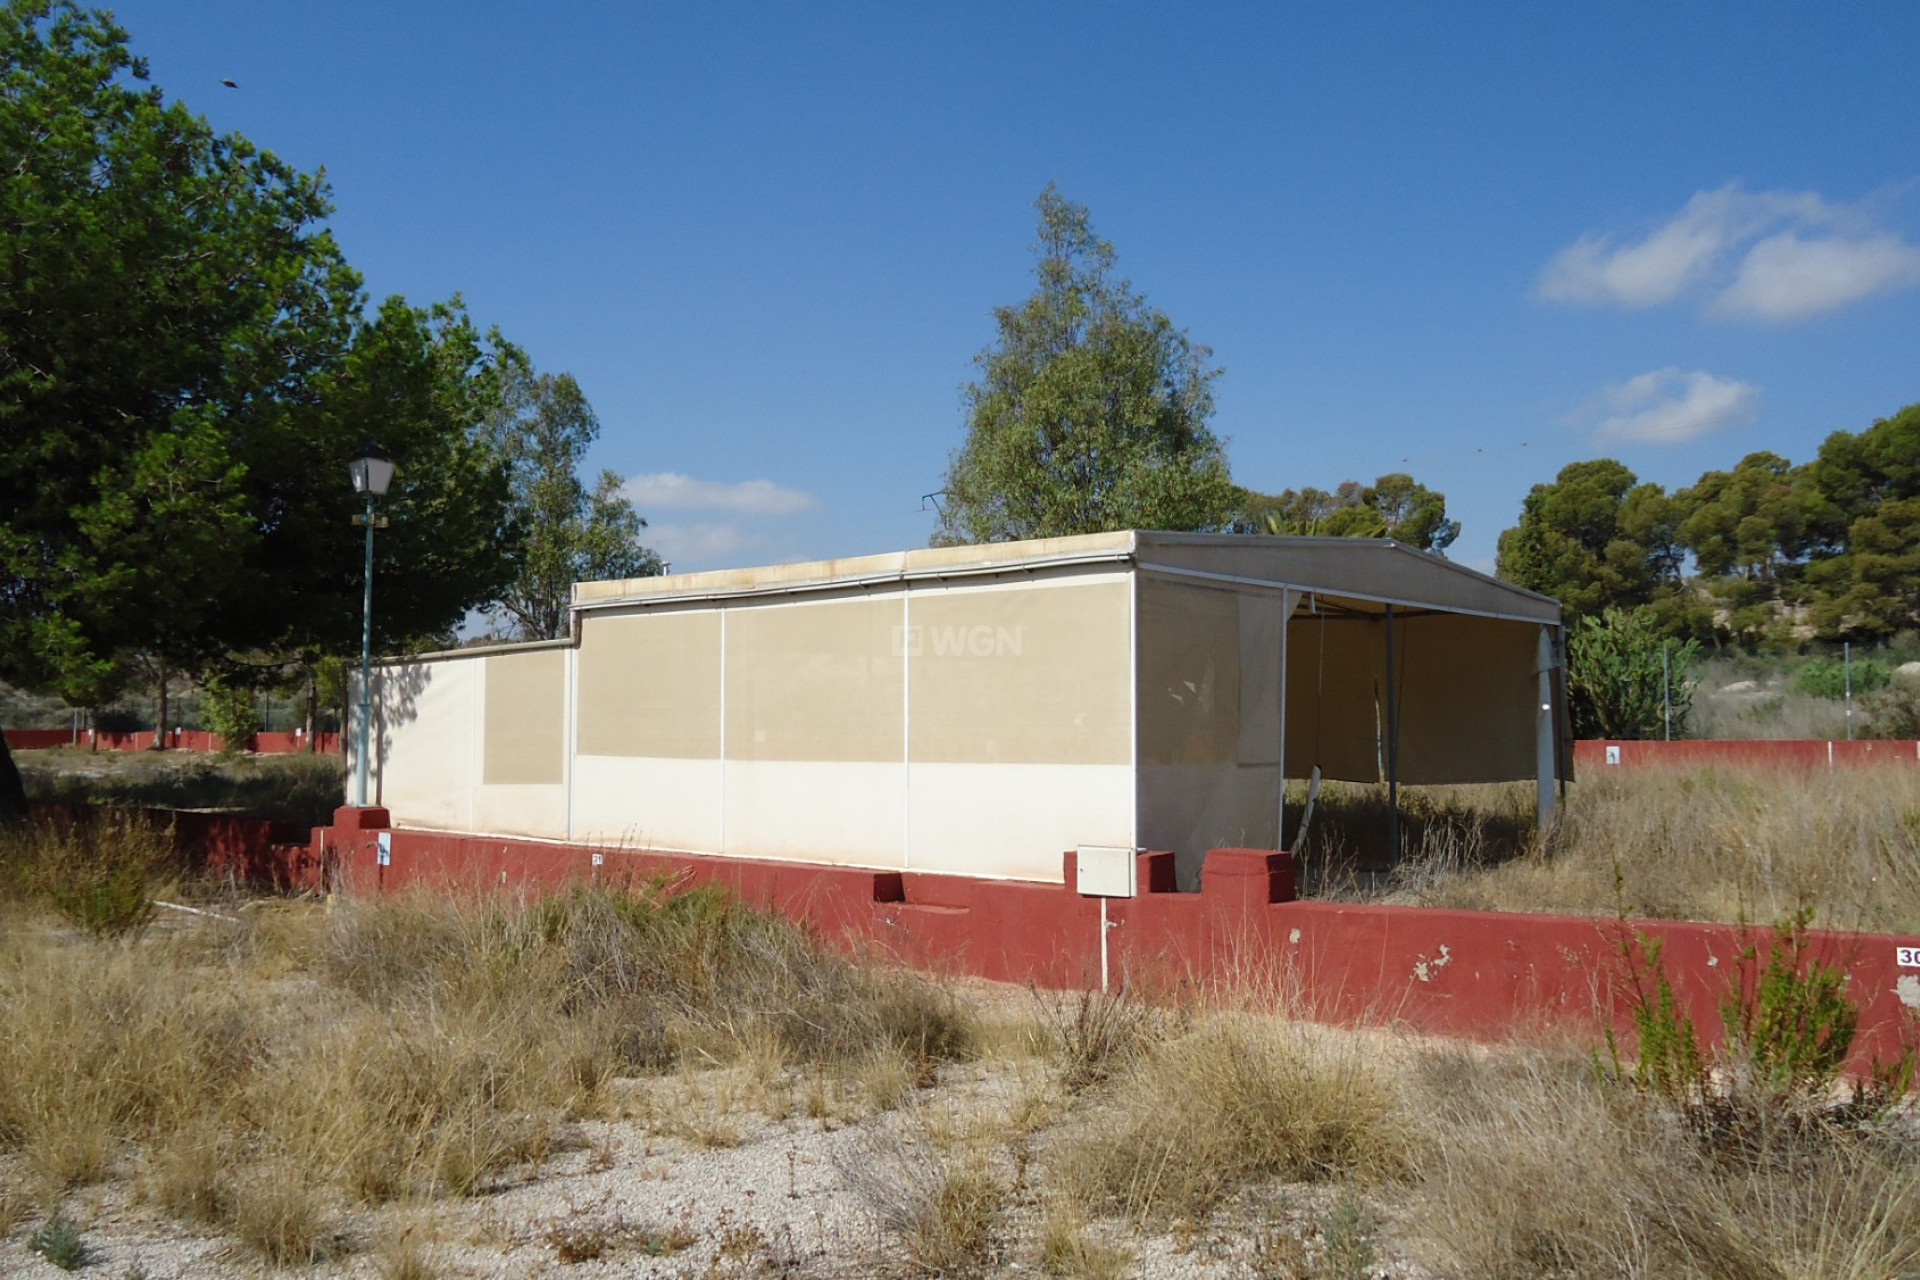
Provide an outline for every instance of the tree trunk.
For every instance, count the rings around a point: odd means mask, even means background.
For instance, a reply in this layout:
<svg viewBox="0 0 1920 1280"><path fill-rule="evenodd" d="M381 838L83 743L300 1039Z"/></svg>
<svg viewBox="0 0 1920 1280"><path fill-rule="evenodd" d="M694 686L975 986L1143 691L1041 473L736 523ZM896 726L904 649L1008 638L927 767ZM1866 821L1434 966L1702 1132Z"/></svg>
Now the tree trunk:
<svg viewBox="0 0 1920 1280"><path fill-rule="evenodd" d="M304 713L305 745L306 752L312 755L316 750L319 696L317 670L309 668L308 674L308 687L306 693Z"/></svg>
<svg viewBox="0 0 1920 1280"><path fill-rule="evenodd" d="M3 731L0 731L0 827L24 824L28 817L28 807L23 781L13 759Z"/></svg>
<svg viewBox="0 0 1920 1280"><path fill-rule="evenodd" d="M158 721L153 749L160 750L165 748L169 704L168 673L164 658L158 662Z"/></svg>

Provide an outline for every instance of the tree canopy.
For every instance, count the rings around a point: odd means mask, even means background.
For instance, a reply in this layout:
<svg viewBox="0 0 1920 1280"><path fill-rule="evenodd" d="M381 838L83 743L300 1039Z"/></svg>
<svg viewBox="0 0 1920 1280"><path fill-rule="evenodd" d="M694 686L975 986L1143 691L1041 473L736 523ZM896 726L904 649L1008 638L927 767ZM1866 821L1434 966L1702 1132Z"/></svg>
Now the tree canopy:
<svg viewBox="0 0 1920 1280"><path fill-rule="evenodd" d="M1370 486L1347 480L1331 492L1310 487L1269 495L1242 489L1235 530L1251 533L1303 536L1387 538L1424 551L1440 553L1458 537L1461 525L1447 516L1445 495L1425 486L1406 473L1392 473L1378 477Z"/></svg>
<svg viewBox="0 0 1920 1280"><path fill-rule="evenodd" d="M99 706L136 653L194 667L240 650L341 651L357 641L360 566L345 464L368 434L377 435L399 464L389 531L378 540L385 593L375 620L383 642L448 631L468 610L504 588L519 542L504 465L475 429L497 387L498 338L482 339L457 303L422 309L393 298L368 318L359 280L322 224L331 211L325 183L165 99L110 17L63 0L11 0L0 16L0 336L0 679L59 692L77 705ZM0 739L0 774L12 770Z"/></svg>
<svg viewBox="0 0 1920 1280"><path fill-rule="evenodd" d="M1213 411L1211 354L1116 275L1114 247L1094 234L1086 207L1068 201L1050 184L1040 197L1035 292L1022 303L996 308L997 341L975 357L980 376L964 390L968 435L951 460L945 483L944 527L936 540L974 542L1069 535L1129 528L1196 530L1224 528L1232 518L1236 498L1222 446L1207 425Z"/></svg>
<svg viewBox="0 0 1920 1280"><path fill-rule="evenodd" d="M566 634L573 584L580 581L654 576L666 571L666 563L640 540L646 524L621 491L622 477L604 470L590 491L580 478L579 469L600 428L591 405L571 374L539 374L518 352L506 365L502 397L486 420L486 436L509 467L514 508L525 517L526 539L516 574L490 610L508 620L517 639L552 639Z"/></svg>
<svg viewBox="0 0 1920 1280"><path fill-rule="evenodd" d="M1833 431L1810 461L1798 465L1772 452L1750 453L1729 470L1713 470L1674 494L1639 480L1621 464L1605 459L1569 464L1552 484L1536 485L1525 501L1519 524L1500 536L1499 573L1514 582L1559 597L1575 617L1650 604L1667 634L1769 644L1808 639L1874 641L1920 626L1920 407L1917 403L1859 432Z"/></svg>
<svg viewBox="0 0 1920 1280"><path fill-rule="evenodd" d="M1573 616L1591 616L1609 607L1630 607L1648 603L1664 590L1677 587L1684 554L1677 541L1677 508L1659 485L1640 482L1630 469L1611 458L1567 464L1550 484L1535 484L1525 499L1519 524L1501 534L1498 544L1497 573L1523 587L1556 596Z"/></svg>

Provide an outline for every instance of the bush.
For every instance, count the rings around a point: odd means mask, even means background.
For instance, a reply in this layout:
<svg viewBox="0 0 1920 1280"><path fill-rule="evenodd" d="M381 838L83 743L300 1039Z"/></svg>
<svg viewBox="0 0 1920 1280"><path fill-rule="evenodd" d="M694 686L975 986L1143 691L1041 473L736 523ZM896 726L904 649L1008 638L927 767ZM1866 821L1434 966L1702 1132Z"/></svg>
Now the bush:
<svg viewBox="0 0 1920 1280"><path fill-rule="evenodd" d="M0 833L0 889L17 898L45 903L73 924L98 937L118 938L139 933L153 914L152 896L181 869L171 834L134 815L87 815L74 819Z"/></svg>
<svg viewBox="0 0 1920 1280"><path fill-rule="evenodd" d="M1577 620L1568 632L1568 690L1575 735L1582 738L1647 739L1663 736L1670 699L1672 734L1682 735L1694 690L1686 675L1700 653L1697 641L1673 642L1663 633L1654 616L1646 610L1607 609L1601 616Z"/></svg>
<svg viewBox="0 0 1920 1280"><path fill-rule="evenodd" d="M206 728L223 738L222 751L231 754L244 750L254 735L260 731L263 723L254 693L246 688L231 686L218 678L206 682L201 698L201 718Z"/></svg>
<svg viewBox="0 0 1920 1280"><path fill-rule="evenodd" d="M1827 658L1812 658L1803 664L1795 676L1794 686L1797 691L1816 697L1837 700L1846 697L1848 674L1846 661ZM1891 682L1891 670L1886 662L1872 658L1855 658L1851 664L1851 685L1854 696L1858 697L1885 688Z"/></svg>
<svg viewBox="0 0 1920 1280"><path fill-rule="evenodd" d="M1895 681L1887 687L1865 699L1861 705L1867 721L1867 733L1872 737L1884 739L1920 739L1920 686L1906 681Z"/></svg>

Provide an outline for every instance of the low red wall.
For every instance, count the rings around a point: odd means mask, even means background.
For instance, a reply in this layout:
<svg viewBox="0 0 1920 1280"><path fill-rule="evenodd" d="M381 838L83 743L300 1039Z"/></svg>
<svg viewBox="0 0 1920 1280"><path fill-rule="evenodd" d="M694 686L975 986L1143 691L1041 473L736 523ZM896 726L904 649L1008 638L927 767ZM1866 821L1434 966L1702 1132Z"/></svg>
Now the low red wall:
<svg viewBox="0 0 1920 1280"><path fill-rule="evenodd" d="M315 831L309 862L333 861L350 891L384 891L417 884L528 887L673 876L692 884L718 884L856 945L873 947L915 966L1062 988L1098 985L1103 934L1113 978L1147 985L1226 981L1283 989L1311 1017L1334 1022L1385 1022L1431 1033L1491 1040L1553 1027L1597 1038L1603 1027L1631 1032L1623 942L1634 933L1662 940L1677 997L1703 1033L1719 1030L1718 1003L1746 948L1768 949L1770 934L1721 925L1445 910L1293 900L1292 856L1264 851L1216 850L1207 856L1200 894L1173 893L1171 854L1140 854L1140 897L1107 901L1106 907L1064 886L580 846L538 841L401 830L389 832L383 862L379 811L342 810L335 827ZM1920 1026L1920 955L1900 953L1920 939L1818 932L1811 936L1813 954L1845 968L1862 1016L1854 1066L1894 1057ZM1067 854L1066 885L1075 883L1073 855Z"/></svg>
<svg viewBox="0 0 1920 1280"><path fill-rule="evenodd" d="M1590 776L1609 767L1698 767L1712 764L1809 768L1850 767L1889 764L1920 764L1920 740L1661 740L1639 741L1582 740L1575 743L1575 777Z"/></svg>
<svg viewBox="0 0 1920 1280"><path fill-rule="evenodd" d="M31 750L73 746L103 750L132 751L153 748L155 733L151 730L122 733L97 733L87 730L79 731L77 739L72 729L6 729L4 733L10 750ZM251 736L244 749L256 753L291 753L306 750L305 736L289 732L263 732ZM214 752L222 749L225 740L209 731L174 729L167 734L167 748L197 752ZM315 734L317 751L337 755L341 750L340 734L333 732Z"/></svg>
<svg viewBox="0 0 1920 1280"><path fill-rule="evenodd" d="M153 808L137 811L142 819L172 834L173 847L185 857L191 868L253 888L283 892L320 891L327 887L322 862L314 852L312 831L298 824L248 816L193 810ZM104 812L81 805L32 805L34 821L50 824L97 820Z"/></svg>

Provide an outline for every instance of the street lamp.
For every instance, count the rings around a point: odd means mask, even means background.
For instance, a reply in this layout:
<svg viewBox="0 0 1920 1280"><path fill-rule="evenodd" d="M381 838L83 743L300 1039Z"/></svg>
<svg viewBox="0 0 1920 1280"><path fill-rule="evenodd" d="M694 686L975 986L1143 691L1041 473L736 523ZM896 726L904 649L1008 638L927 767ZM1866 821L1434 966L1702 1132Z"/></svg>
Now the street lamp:
<svg viewBox="0 0 1920 1280"><path fill-rule="evenodd" d="M394 462L370 439L348 464L354 490L365 498L365 512L354 516L353 523L366 526L365 551L362 661L356 769L356 806L364 808L367 804L371 710L371 628L374 528L386 526L387 520L374 514L374 499L386 496L395 470Z"/></svg>

